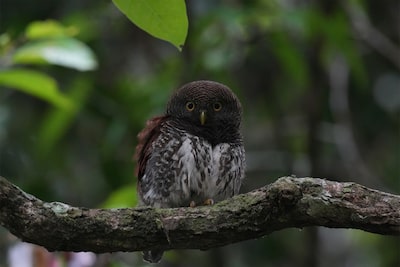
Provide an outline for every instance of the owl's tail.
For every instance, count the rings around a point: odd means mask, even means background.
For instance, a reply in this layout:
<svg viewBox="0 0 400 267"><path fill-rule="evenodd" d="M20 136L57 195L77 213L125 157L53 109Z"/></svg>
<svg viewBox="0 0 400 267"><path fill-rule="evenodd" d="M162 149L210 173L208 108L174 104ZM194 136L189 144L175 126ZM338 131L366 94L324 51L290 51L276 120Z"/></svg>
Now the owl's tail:
<svg viewBox="0 0 400 267"><path fill-rule="evenodd" d="M164 251L162 250L151 250L149 251L143 251L143 260L150 263L158 263L161 259L163 255Z"/></svg>

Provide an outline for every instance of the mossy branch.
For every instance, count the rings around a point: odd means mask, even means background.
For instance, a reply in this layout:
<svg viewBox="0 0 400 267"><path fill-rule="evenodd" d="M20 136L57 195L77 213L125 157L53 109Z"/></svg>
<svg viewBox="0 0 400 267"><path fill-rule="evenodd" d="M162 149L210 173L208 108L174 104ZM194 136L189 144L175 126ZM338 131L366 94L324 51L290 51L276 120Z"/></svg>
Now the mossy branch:
<svg viewBox="0 0 400 267"><path fill-rule="evenodd" d="M292 227L301 228L309 226L322 226L334 228L352 228L380 234L400 235L400 196L371 189L355 183L343 183L314 178L305 178L283 177L271 184L248 193L239 195L210 207L165 209L141 208L109 209L93 209L73 207L59 202L44 202L26 193L0 176L0 224L22 240L43 246L50 251L91 251L97 253L123 251L135 251L153 249L208 249L250 239L259 238L272 232Z"/></svg>

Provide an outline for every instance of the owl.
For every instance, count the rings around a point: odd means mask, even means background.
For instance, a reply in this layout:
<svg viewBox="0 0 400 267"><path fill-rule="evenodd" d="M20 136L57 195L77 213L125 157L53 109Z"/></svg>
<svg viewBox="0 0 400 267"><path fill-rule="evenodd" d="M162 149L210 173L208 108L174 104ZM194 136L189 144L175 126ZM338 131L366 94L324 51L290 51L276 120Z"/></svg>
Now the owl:
<svg viewBox="0 0 400 267"><path fill-rule="evenodd" d="M245 162L245 154L240 130L242 110L239 100L228 87L220 83L205 80L191 82L182 86L171 97L167 105L165 114L148 121L146 126L139 134L135 157L137 161L136 175L138 179L137 189L141 205L163 208L204 205L208 205L231 197L238 193L244 176ZM157 262L161 259L163 251L158 250L144 251L144 260L150 262Z"/></svg>

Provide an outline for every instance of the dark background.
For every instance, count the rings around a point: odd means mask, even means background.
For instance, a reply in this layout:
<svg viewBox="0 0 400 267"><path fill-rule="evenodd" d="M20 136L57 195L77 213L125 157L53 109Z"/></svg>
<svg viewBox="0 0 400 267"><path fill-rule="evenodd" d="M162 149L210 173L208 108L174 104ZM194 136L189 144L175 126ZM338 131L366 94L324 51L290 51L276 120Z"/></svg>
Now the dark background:
<svg viewBox="0 0 400 267"><path fill-rule="evenodd" d="M400 194L400 39L400 1L187 1L189 24L188 38L181 53L168 43L154 38L136 27L109 1L40 1L0 0L0 34L8 33L18 46L27 25L34 20L56 19L65 25L73 25L80 30L77 38L86 43L96 54L99 65L96 71L83 72L55 66L32 67L54 76L64 94L72 94L79 109L74 115L54 116L61 112L44 101L8 88L0 88L0 174L30 193L47 201L59 201L79 206L94 207L135 206L135 184L133 156L137 135L147 119L162 112L172 91L187 81L202 79L215 80L229 85L242 101L244 111L243 128L248 167L242 193L272 182L281 176L288 175L320 177L338 181L352 181L387 192ZM279 231L258 240L248 241L205 252L195 251L176 251L167 253L161 266L333 266L400 266L400 238L375 235L356 230L308 228ZM101 256L96 266L143 266L139 252ZM6 266L6 251L16 242L4 228L0 228L0 266ZM0 70L8 67L0 60Z"/></svg>

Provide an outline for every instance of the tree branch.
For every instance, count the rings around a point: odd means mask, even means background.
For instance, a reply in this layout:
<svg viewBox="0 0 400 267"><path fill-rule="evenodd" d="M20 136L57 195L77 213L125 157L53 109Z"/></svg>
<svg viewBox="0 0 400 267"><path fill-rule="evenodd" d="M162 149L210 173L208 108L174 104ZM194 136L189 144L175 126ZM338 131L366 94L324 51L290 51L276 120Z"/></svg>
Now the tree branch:
<svg viewBox="0 0 400 267"><path fill-rule="evenodd" d="M275 231L293 227L322 226L334 228L353 228L380 234L400 235L400 196L378 191L353 183L342 183L313 178L304 178L284 177L269 185L245 194L239 195L210 207L163 209L156 209L147 207L118 209L91 209L74 207L58 202L44 202L26 193L0 176L0 224L22 240L43 246L50 251L90 251L98 253L121 251L135 251L159 248L166 249L207 249L241 241L261 237Z"/></svg>

